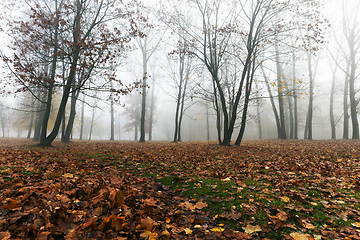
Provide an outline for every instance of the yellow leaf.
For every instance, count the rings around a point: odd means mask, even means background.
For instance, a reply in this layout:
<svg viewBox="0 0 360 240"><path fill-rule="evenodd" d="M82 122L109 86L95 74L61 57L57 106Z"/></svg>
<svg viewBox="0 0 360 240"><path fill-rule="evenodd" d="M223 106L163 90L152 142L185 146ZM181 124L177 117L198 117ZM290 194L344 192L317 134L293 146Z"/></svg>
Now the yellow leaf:
<svg viewBox="0 0 360 240"><path fill-rule="evenodd" d="M250 234L256 233L257 232L261 232L262 230L260 226L258 225L254 226L250 225L245 226L247 227L241 227L244 229L245 233Z"/></svg>
<svg viewBox="0 0 360 240"><path fill-rule="evenodd" d="M211 231L216 232L222 232L226 229L222 228L218 227L219 228L215 228L211 229Z"/></svg>
<svg viewBox="0 0 360 240"><path fill-rule="evenodd" d="M279 199L282 199L280 200L284 202L288 202L291 200L286 196L284 196Z"/></svg>
<svg viewBox="0 0 360 240"><path fill-rule="evenodd" d="M164 230L161 234L161 236L165 236L170 237L170 232L169 234L168 230Z"/></svg>
<svg viewBox="0 0 360 240"><path fill-rule="evenodd" d="M356 227L359 228L360 228L360 223L358 222L354 222L356 223L351 223L351 225Z"/></svg>
<svg viewBox="0 0 360 240"><path fill-rule="evenodd" d="M192 230L188 228L185 228L184 230L187 235L188 235L192 234Z"/></svg>
<svg viewBox="0 0 360 240"><path fill-rule="evenodd" d="M224 181L227 182L232 180L228 177L227 178L220 180L222 181Z"/></svg>

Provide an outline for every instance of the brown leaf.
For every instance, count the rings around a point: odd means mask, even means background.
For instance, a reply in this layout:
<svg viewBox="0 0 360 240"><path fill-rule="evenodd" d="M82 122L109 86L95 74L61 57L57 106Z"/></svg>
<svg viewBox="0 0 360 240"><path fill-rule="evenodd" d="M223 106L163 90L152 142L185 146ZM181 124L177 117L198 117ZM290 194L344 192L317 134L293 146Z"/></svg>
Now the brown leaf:
<svg viewBox="0 0 360 240"><path fill-rule="evenodd" d="M7 203L6 204L1 206L1 208L5 209L12 210L19 208L20 204L19 206L20 202L19 201L11 199L7 199Z"/></svg>
<svg viewBox="0 0 360 240"><path fill-rule="evenodd" d="M156 206L157 200L156 200L153 198L148 198L144 200L143 199L144 204L151 206Z"/></svg>
<svg viewBox="0 0 360 240"><path fill-rule="evenodd" d="M37 235L37 239L40 240L47 240L49 235L52 233L50 232L41 232Z"/></svg>
<svg viewBox="0 0 360 240"><path fill-rule="evenodd" d="M287 219L288 218L287 213L279 209L278 208L279 214L278 212L276 216L278 217L279 221L280 220L285 222Z"/></svg>
<svg viewBox="0 0 360 240"><path fill-rule="evenodd" d="M200 210L204 208L204 207L208 207L208 204L201 201L200 201L195 204L195 208Z"/></svg>
<svg viewBox="0 0 360 240"><path fill-rule="evenodd" d="M0 239L5 240L6 240L10 239L11 235L9 231L4 231L6 232L0 232Z"/></svg>
<svg viewBox="0 0 360 240"><path fill-rule="evenodd" d="M300 223L304 228L309 229L316 229L316 225L315 227L313 224L312 225L308 219L301 219Z"/></svg>
<svg viewBox="0 0 360 240"><path fill-rule="evenodd" d="M231 208L231 212L224 212L218 216L220 217L228 219L232 219L236 221L236 220L240 219L242 215L241 214L240 212L236 212L232 209Z"/></svg>
<svg viewBox="0 0 360 240"><path fill-rule="evenodd" d="M152 231L153 225L153 221L149 218L145 218L147 219L141 219L141 226L148 231Z"/></svg>

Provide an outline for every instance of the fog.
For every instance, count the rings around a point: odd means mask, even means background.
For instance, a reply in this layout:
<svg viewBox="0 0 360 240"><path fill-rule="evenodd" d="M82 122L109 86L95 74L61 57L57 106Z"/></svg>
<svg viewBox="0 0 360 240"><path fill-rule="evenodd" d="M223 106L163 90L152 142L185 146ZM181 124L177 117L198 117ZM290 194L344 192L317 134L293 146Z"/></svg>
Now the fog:
<svg viewBox="0 0 360 240"><path fill-rule="evenodd" d="M271 101L270 91L276 107L279 111L279 93L284 102L284 121L287 139L295 137L289 133L294 130L293 107L295 93L297 100L297 138L301 139L306 138L305 130L309 109L309 98L313 95L311 139L331 139L333 136L331 131L330 108L334 111L333 117L335 127L336 139L344 139L344 93L347 97L348 104L346 111L349 115L348 124L348 138L354 138L351 101L351 91L355 92L353 96L358 110L360 84L358 79L360 71L359 60L360 34L359 0L334 0L325 2L320 9L309 10L309 12L318 10L329 23L320 33L324 38L320 42L312 43L317 49L311 52L311 60L305 50L301 50L298 43L294 51L294 46L285 46L293 40L287 34L282 40L280 61L276 62L281 66L283 87L279 88L277 65L272 54L275 48L264 49L257 57L266 59L254 71L246 117L246 125L243 139L279 139L278 128ZM113 70L116 77L125 85L146 79L146 86L139 85L129 93L113 97L111 91L98 90L96 93L90 89L80 91L76 105L76 113L71 135L71 139L81 139L102 140L109 140L111 136L111 98L116 99L113 103L114 129L114 140L139 140L141 135L140 120L142 90L146 90L145 140L149 140L150 111L153 111L152 140L161 141L174 141L176 107L179 82L176 82L179 66L177 62L181 57L174 52L185 29L177 33L175 27L165 23L162 14L146 11L143 16L150 18L147 23L154 25L149 29L143 27L146 38L135 37L129 42L124 43L128 48L120 56ZM181 141L207 140L218 141L217 117L214 105L212 77L202 61L193 56L189 70L184 78L188 83L184 103L184 113L181 126ZM25 91L15 91L23 86L17 81L10 80L9 75L16 80L12 73L14 66L2 61L0 112L1 137L34 137L35 127L31 120L37 112L33 107L37 101L32 102L30 94ZM62 90L58 87L53 93L52 110L47 131L49 135L54 125L62 94ZM18 50L9 50L10 37L4 33L11 31L4 25L1 48L2 58L10 56ZM226 73L236 69L241 74L243 70L237 62L225 69L225 64L221 66L222 82L233 77L236 73ZM240 130L244 100L240 100L232 141L236 139ZM101 78L105 87L108 81L102 69L92 72L91 83ZM147 70L144 74L143 46L147 46ZM67 122L70 115L70 97L66 105L65 118ZM345 80L354 76L353 81L345 92ZM184 4L179 11L196 12L196 9L186 10L189 6ZM144 3L153 9L160 6L160 1L156 4ZM172 1L164 1L165 6L172 10ZM334 90L332 107L330 102L332 85ZM296 89L292 89L292 81L297 82ZM265 74L271 86L265 85ZM228 99L232 101L230 85ZM61 138L61 126L56 138ZM296 61L292 61L291 55L296 55ZM224 127L222 115L219 124ZM349 47L349 43L354 45L353 51ZM314 81L310 83L310 73ZM234 80L237 87L240 81ZM314 83L312 91L308 88ZM61 70L61 64L56 71ZM198 18L191 15L193 20ZM348 40L352 36L354 41ZM9 88L12 93L7 94ZM303 32L299 35L307 35Z"/></svg>

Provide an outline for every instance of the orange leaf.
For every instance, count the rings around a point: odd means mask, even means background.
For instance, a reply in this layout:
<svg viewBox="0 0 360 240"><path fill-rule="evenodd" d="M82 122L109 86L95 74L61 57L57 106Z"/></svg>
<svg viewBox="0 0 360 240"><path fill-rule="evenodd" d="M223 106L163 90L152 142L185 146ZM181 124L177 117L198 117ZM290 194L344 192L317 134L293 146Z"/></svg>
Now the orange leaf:
<svg viewBox="0 0 360 240"><path fill-rule="evenodd" d="M196 209L201 209L205 207L208 207L208 204L201 201L199 202L197 202L195 206Z"/></svg>

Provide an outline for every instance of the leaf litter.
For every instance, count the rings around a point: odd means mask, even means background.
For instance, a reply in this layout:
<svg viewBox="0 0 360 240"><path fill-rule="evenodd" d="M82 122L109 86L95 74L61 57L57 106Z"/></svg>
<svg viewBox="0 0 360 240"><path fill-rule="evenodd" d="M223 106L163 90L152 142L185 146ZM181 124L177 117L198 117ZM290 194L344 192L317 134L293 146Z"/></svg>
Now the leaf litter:
<svg viewBox="0 0 360 240"><path fill-rule="evenodd" d="M222 147L213 142L185 142L176 144L167 142L154 143L75 141L70 144L54 143L54 147L44 148L33 146L30 140L0 139L0 239L200 239L336 239L360 239L360 141L246 141L239 147Z"/></svg>

